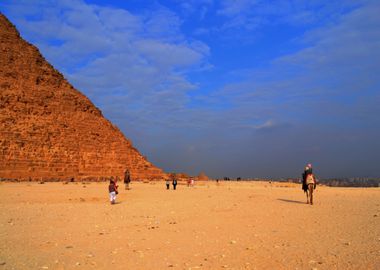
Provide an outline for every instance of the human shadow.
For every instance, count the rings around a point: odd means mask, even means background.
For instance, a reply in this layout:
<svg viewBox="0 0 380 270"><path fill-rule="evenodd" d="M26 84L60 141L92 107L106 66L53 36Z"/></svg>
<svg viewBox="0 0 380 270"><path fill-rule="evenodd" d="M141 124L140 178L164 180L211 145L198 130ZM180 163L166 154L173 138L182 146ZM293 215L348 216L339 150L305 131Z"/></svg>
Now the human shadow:
<svg viewBox="0 0 380 270"><path fill-rule="evenodd" d="M117 201L112 204L110 205L122 204L122 202L121 201Z"/></svg>
<svg viewBox="0 0 380 270"><path fill-rule="evenodd" d="M305 204L307 204L305 202L301 201L292 200L286 199L277 199L277 200L286 202L290 203Z"/></svg>

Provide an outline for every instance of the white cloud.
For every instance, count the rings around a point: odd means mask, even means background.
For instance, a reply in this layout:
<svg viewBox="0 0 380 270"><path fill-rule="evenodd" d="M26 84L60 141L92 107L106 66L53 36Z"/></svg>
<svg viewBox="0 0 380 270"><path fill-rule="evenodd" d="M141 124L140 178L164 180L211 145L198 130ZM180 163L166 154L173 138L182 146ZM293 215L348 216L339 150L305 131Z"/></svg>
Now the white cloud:
<svg viewBox="0 0 380 270"><path fill-rule="evenodd" d="M302 26L306 24L313 25L323 24L327 21L332 22L343 13L361 4L371 1L372 0L352 1L344 1L334 0L330 1L318 0L314 1L302 0L295 0L285 1L279 0L271 1L257 0L253 1L247 0L222 0L221 7L217 10L217 14L226 18L221 30L244 29L248 31L252 31L269 24L273 25L284 24Z"/></svg>
<svg viewBox="0 0 380 270"><path fill-rule="evenodd" d="M219 14L231 17L245 13L249 12L249 9L256 5L259 1L249 0L225 0L223 1L222 2L222 7L219 11L218 9L218 14Z"/></svg>

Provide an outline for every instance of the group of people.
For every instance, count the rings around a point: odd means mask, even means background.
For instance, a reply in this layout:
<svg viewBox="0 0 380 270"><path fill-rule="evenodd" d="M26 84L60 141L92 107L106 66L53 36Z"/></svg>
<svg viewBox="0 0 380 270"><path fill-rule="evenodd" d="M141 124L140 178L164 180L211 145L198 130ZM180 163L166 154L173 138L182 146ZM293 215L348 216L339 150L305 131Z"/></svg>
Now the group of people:
<svg viewBox="0 0 380 270"><path fill-rule="evenodd" d="M170 179L167 179L166 182L166 187L168 191L170 188L170 182L172 183L174 191L175 189L176 191L177 181L175 174L171 174L170 177Z"/></svg>
<svg viewBox="0 0 380 270"><path fill-rule="evenodd" d="M116 196L118 193L118 187L117 183L119 179L118 175L115 179L113 176L111 176L110 181L108 188L110 200L111 205L116 203ZM129 170L127 169L124 174L124 179L125 189L129 191L130 187L131 178Z"/></svg>
<svg viewBox="0 0 380 270"><path fill-rule="evenodd" d="M312 166L311 164L307 164L304 171L302 175L302 188L307 195L307 200L309 204L309 198L308 191L310 194L310 190L315 189L317 182L315 177L313 173ZM110 182L108 187L111 205L116 203L116 196L118 193L118 187L117 183L120 177L111 177ZM169 190L170 188L170 182L172 185L174 190L176 190L177 182L176 176L174 173L170 175L170 179L166 179L166 189ZM125 189L128 190L130 189L131 176L129 170L127 169L124 174L124 179ZM194 179L189 179L188 186L194 185ZM312 203L312 193L311 196L311 205Z"/></svg>

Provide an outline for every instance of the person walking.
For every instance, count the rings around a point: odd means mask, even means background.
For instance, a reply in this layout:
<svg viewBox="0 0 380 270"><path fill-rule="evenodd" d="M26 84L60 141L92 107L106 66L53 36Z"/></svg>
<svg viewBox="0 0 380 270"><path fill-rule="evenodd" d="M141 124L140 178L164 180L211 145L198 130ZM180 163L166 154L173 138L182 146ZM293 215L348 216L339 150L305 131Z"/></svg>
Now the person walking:
<svg viewBox="0 0 380 270"><path fill-rule="evenodd" d="M117 186L115 181L113 177L111 177L110 182L108 188L109 192L110 202L111 204L115 204L116 200L116 196L118 193L118 189L117 191L118 186Z"/></svg>
<svg viewBox="0 0 380 270"><path fill-rule="evenodd" d="M127 168L124 174L124 178L125 190L129 190L130 189L129 185L131 181L130 173L128 169Z"/></svg>
<svg viewBox="0 0 380 270"><path fill-rule="evenodd" d="M170 182L168 178L166 181L166 189L169 190L170 188Z"/></svg>

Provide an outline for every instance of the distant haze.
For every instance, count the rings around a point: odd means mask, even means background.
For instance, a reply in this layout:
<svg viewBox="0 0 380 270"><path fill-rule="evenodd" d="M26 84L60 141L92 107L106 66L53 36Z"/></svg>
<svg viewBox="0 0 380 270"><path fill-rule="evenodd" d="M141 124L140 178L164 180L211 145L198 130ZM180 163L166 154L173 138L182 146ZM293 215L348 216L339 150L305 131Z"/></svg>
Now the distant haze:
<svg viewBox="0 0 380 270"><path fill-rule="evenodd" d="M202 171L211 177L299 177L305 165L311 162L319 177L380 177L380 1L281 1L211 0L189 1L170 0L164 1L86 1L78 0L44 1L17 1L5 0L0 3L0 9L17 27L25 39L37 46L45 57L79 90L89 97L108 119L118 126L140 151L153 163L168 172L184 172L195 176Z"/></svg>

